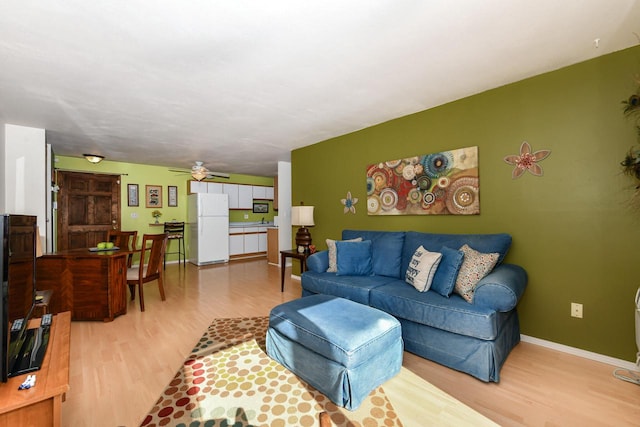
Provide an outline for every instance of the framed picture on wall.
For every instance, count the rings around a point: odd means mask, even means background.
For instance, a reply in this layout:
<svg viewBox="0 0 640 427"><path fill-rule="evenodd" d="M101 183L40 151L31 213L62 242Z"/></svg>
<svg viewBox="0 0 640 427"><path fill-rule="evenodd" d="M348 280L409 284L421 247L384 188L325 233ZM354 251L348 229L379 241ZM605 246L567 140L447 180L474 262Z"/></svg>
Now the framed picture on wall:
<svg viewBox="0 0 640 427"><path fill-rule="evenodd" d="M168 186L168 206L171 207L177 207L178 205L178 201L177 186Z"/></svg>
<svg viewBox="0 0 640 427"><path fill-rule="evenodd" d="M138 184L128 184L127 186L127 190L128 206L139 206L139 189Z"/></svg>
<svg viewBox="0 0 640 427"><path fill-rule="evenodd" d="M146 185L146 208L158 208L162 207L162 186L152 185Z"/></svg>
<svg viewBox="0 0 640 427"><path fill-rule="evenodd" d="M268 213L269 211L269 205L268 203L254 202L253 205L253 213Z"/></svg>

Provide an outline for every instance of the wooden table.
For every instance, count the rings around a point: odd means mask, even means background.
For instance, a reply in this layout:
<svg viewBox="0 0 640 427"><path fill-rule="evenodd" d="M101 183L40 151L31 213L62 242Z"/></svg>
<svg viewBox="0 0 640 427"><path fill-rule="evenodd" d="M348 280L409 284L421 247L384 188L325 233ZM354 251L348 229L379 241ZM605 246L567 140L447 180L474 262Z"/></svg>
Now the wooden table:
<svg viewBox="0 0 640 427"><path fill-rule="evenodd" d="M304 273L306 270L306 260L311 254L306 252L301 253L296 250L284 250L280 251L281 257L280 270L281 268L281 292L285 291L284 290L285 269L286 265L286 258L295 258L300 260L301 268L301 273Z"/></svg>
<svg viewBox="0 0 640 427"><path fill-rule="evenodd" d="M111 321L117 316L126 313L127 309L126 279L127 265L127 258L131 251L124 250L92 252L87 249L74 249L44 255L37 259L37 272L36 281L38 290L52 290L53 293L49 307L49 312L53 314L65 311L71 311L72 320L94 320Z"/></svg>
<svg viewBox="0 0 640 427"><path fill-rule="evenodd" d="M28 390L18 390L19 385L25 380L28 374L25 374L10 378L7 383L0 383L0 426L61 426L61 406L69 387L70 324L71 315L68 311L54 316L50 332L50 338L41 369L31 373L36 375L36 385ZM33 327L39 326L39 319L33 319L28 326Z"/></svg>

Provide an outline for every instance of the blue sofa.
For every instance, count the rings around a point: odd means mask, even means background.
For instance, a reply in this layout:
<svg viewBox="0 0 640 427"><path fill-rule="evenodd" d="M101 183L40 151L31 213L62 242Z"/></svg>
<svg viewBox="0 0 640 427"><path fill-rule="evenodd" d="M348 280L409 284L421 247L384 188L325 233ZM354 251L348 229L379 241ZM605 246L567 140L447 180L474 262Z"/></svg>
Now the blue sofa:
<svg viewBox="0 0 640 427"><path fill-rule="evenodd" d="M516 307L527 285L527 273L521 266L502 262L511 244L511 237L507 234L446 234L407 232L343 230L342 240L361 238L370 247L372 275L344 275L339 272L327 272L329 261L328 251L317 252L307 259L307 271L301 275L302 296L323 294L341 297L385 311L400 320L405 350L449 367L472 375L483 381L499 382L499 371L511 350L520 340L519 322ZM405 281L407 268L415 252L421 245L429 252L445 252L451 249L458 249L465 244L482 253L498 253L499 257L494 268L478 283L471 304L456 294L442 295L432 289L421 293ZM454 280L458 269L449 269L442 261L437 270L435 280ZM338 263L342 262L338 249ZM338 248L343 247L342 242L338 242Z"/></svg>

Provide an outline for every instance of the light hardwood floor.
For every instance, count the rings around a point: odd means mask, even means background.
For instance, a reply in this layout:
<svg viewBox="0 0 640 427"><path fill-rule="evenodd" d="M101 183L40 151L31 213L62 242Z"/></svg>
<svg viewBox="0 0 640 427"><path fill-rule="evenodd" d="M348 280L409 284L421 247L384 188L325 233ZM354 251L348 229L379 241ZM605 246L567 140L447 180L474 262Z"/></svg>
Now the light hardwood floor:
<svg viewBox="0 0 640 427"><path fill-rule="evenodd" d="M129 303L128 313L109 323L95 322L72 322L71 331L70 390L62 407L63 426L83 427L120 426L137 427L213 318L266 316L274 305L300 297L300 283L287 277L284 294L280 292L280 270L261 259L248 261L235 261L228 264L199 268L188 264L186 269L174 264L167 265L165 284L167 301L161 302L155 282L145 286L145 313L140 312L137 300ZM500 384L486 383L405 352L404 366L427 381L501 425L562 426L640 426L640 387L614 378L612 372L614 367L527 343L520 343L509 356L502 370ZM420 399L420 396L408 395L407 399Z"/></svg>

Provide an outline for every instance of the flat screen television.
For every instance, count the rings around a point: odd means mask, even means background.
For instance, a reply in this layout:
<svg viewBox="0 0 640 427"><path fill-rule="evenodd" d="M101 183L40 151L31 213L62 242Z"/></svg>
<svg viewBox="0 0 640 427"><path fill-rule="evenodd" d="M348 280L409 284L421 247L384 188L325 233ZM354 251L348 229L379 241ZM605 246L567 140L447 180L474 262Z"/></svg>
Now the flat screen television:
<svg viewBox="0 0 640 427"><path fill-rule="evenodd" d="M36 286L36 260L37 218L33 216L0 214L0 270L2 274L2 300L0 304L0 317L2 338L0 344L0 380L5 383L9 376L23 372L17 372L15 366L23 355L26 341L33 339L33 333L29 335L28 322L33 313L35 304Z"/></svg>

